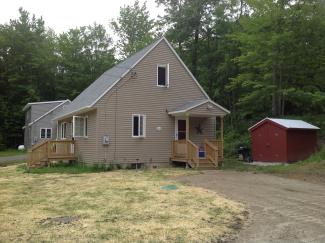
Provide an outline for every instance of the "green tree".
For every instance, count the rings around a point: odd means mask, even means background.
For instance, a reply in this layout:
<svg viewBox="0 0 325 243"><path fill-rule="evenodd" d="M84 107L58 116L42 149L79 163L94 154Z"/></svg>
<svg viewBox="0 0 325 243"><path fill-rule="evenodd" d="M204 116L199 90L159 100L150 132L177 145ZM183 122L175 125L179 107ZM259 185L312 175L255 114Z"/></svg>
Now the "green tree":
<svg viewBox="0 0 325 243"><path fill-rule="evenodd" d="M268 1L248 1L253 14L241 18L240 22L243 29L234 35L234 40L239 41L241 54L236 60L240 66L240 74L234 79L230 86L241 90L241 95L238 103L245 114L250 115L258 113L262 115L272 114L274 116L282 116L286 114L302 114L302 112L320 109L324 110L325 101L324 90L325 77L321 70L322 57L324 52L324 24L320 19L323 13L321 1Z"/></svg>
<svg viewBox="0 0 325 243"><path fill-rule="evenodd" d="M102 25L94 24L93 26L89 26L72 29L67 32L62 34L58 37L57 44L58 61L59 61L57 77L58 79L58 98L74 98L105 71L114 65L115 61L114 54L114 48L112 48L112 41L105 29Z"/></svg>
<svg viewBox="0 0 325 243"><path fill-rule="evenodd" d="M45 100L49 100L55 97L54 81L56 66L52 58L53 54L53 39L49 32L45 29L43 19L31 15L20 7L19 11L20 15L19 19L12 20L7 24L0 25L0 111L1 115L0 124L0 138L2 137L4 143L8 146L16 145L22 142L22 134L23 114L22 109L25 104L32 101Z"/></svg>
<svg viewBox="0 0 325 243"><path fill-rule="evenodd" d="M133 6L129 5L120 8L119 17L115 20L111 21L111 26L116 35L120 38L117 43L118 50L120 55L124 58L129 56L140 50L151 43L155 37L155 32L156 24L154 20L150 18L149 12L146 6L146 1L141 7L138 0L136 0Z"/></svg>

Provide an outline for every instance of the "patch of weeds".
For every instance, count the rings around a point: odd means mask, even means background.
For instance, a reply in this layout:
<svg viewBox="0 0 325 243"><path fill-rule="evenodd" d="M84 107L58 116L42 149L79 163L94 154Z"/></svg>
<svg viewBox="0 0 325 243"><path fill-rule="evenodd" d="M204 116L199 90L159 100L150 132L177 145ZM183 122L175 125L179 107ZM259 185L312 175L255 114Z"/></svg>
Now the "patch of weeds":
<svg viewBox="0 0 325 243"><path fill-rule="evenodd" d="M70 174L75 174L90 173L94 173L110 171L112 170L111 168L103 165L100 165L88 166L77 163L71 164L60 163L58 164L47 167L31 168L26 167L28 166L19 166L18 170L24 170L22 171L26 173L41 174L51 173Z"/></svg>

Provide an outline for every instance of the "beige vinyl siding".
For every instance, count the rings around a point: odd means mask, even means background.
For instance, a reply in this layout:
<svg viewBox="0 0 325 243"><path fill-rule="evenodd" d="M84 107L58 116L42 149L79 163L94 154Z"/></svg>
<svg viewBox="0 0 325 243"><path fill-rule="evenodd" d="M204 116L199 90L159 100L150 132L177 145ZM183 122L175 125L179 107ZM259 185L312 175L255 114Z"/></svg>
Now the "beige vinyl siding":
<svg viewBox="0 0 325 243"><path fill-rule="evenodd" d="M215 139L216 133L216 118L214 117L205 117L207 118L199 117L190 117L190 122L189 120L190 126L189 125L190 140L193 141L196 145L201 146L205 145L204 144L204 139ZM198 131L197 127L200 127L202 132L201 135Z"/></svg>
<svg viewBox="0 0 325 243"><path fill-rule="evenodd" d="M91 157L96 158L95 154L98 154L97 161L103 161L125 163L135 162L137 160L154 164L166 165L169 161L171 153L171 142L174 138L175 128L175 118L167 114L168 111L189 101L206 99L206 97L163 40L132 70L136 72L136 77L132 78L128 74L109 92L96 104L98 117L98 123L97 127L98 135L98 150L93 149ZM146 138L132 138L132 114L141 114L146 115ZM169 87L157 87L157 64L169 64ZM106 146L101 145L101 140L104 135L110 136L110 145ZM162 129L159 132L158 126Z"/></svg>
<svg viewBox="0 0 325 243"><path fill-rule="evenodd" d="M97 163L97 148L99 144L98 145L97 132L97 116L96 109L92 111L88 112L81 115L82 116L87 116L88 118L88 127L87 125L88 132L88 136L86 137L77 137L75 138L76 144L76 154L78 158L79 161L86 162L86 163L90 161L93 163Z"/></svg>

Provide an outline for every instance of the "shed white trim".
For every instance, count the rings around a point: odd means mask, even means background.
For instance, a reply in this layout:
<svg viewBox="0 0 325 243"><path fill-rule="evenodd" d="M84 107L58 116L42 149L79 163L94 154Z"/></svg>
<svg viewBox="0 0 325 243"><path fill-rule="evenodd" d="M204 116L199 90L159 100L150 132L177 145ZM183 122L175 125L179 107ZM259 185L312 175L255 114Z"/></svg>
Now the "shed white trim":
<svg viewBox="0 0 325 243"><path fill-rule="evenodd" d="M320 129L320 128L304 121L300 120L287 119L269 118L267 117L255 124L249 128L248 129L249 131L253 129L261 124L267 120L268 120L277 124L287 129L309 129L316 130Z"/></svg>

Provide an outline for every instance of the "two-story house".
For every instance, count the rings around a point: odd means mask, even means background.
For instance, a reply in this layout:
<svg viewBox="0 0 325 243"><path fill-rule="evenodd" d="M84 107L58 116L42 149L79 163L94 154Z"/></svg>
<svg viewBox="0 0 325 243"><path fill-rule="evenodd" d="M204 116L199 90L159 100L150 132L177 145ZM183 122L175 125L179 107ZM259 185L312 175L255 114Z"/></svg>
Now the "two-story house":
<svg viewBox="0 0 325 243"><path fill-rule="evenodd" d="M74 146L74 152L78 160L90 164L107 164L112 163L127 164L140 162L149 164L154 167L167 166L172 161L188 163L192 167L216 165L223 157L223 118L229 111L211 100L207 94L180 58L166 38L162 37L127 59L104 73L59 113L55 119L58 124L58 138L66 141L73 138ZM220 126L221 132L217 132Z"/></svg>

